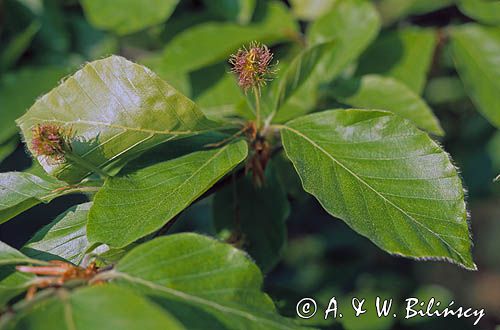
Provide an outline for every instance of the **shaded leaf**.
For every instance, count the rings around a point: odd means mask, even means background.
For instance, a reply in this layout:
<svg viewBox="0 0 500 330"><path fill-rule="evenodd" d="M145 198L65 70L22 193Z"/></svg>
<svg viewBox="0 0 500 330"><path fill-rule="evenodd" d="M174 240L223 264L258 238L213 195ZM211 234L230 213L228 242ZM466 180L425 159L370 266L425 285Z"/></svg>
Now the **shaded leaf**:
<svg viewBox="0 0 500 330"><path fill-rule="evenodd" d="M111 285L96 286L83 288L72 291L60 290L53 296L39 302L15 315L11 321L6 325L6 329L19 329L26 330L43 328L57 330L119 329L128 330L155 329L167 329L178 330L185 329L173 316L141 296L126 289Z"/></svg>
<svg viewBox="0 0 500 330"><path fill-rule="evenodd" d="M456 0L419 0L415 1L414 0L409 12L409 13L413 15L422 15L448 7L455 5Z"/></svg>
<svg viewBox="0 0 500 330"><path fill-rule="evenodd" d="M246 99L242 91L238 86L235 75L229 73L229 68L225 65L216 65L214 66L205 68L201 70L191 74L191 80L193 92L193 97L196 103L208 118L215 120L225 120L238 115L237 105ZM200 86L207 84L209 86Z"/></svg>
<svg viewBox="0 0 500 330"><path fill-rule="evenodd" d="M0 241L0 309L12 298L24 291L29 285L28 283L32 276L27 274L16 272L14 266L6 266L25 263L30 263L34 261L19 251Z"/></svg>
<svg viewBox="0 0 500 330"><path fill-rule="evenodd" d="M24 292L30 285L30 280L33 279L34 275L23 273L17 272L14 266L4 266L0 268L0 310L13 298ZM0 318L0 327L1 325L1 316Z"/></svg>
<svg viewBox="0 0 500 330"><path fill-rule="evenodd" d="M48 91L52 87L65 75L66 70L54 67L42 67L38 68L25 68L19 71L3 74L0 83L0 115L2 119L0 122L0 144L4 143L17 133L15 121L19 116L23 115L36 98L41 94Z"/></svg>
<svg viewBox="0 0 500 330"><path fill-rule="evenodd" d="M500 56L500 28L492 28L484 27L474 24L454 28L452 35L452 45L453 55L457 70L465 86L466 91L481 113L495 126L500 127L500 104L498 101L498 96L500 92Z"/></svg>
<svg viewBox="0 0 500 330"><path fill-rule="evenodd" d="M394 254L410 257L443 259L460 264L469 269L475 269L471 254L471 243L462 185L456 170L445 152L423 132L417 129L407 121L387 112L359 110L332 110L299 118L290 122L281 129L284 147L301 178L305 190L315 196L330 214L343 220L357 232L367 237L384 250Z"/></svg>
<svg viewBox="0 0 500 330"><path fill-rule="evenodd" d="M167 20L173 12L179 1L180 0L144 0L140 1L130 0L80 0L86 16L89 21L95 26L106 30L110 30L120 35L128 34L139 31L147 27L159 24Z"/></svg>
<svg viewBox="0 0 500 330"><path fill-rule="evenodd" d="M11 68L22 55L30 45L34 37L39 30L41 25L39 21L34 21L23 31L12 40L5 47L0 54L0 69L5 70Z"/></svg>
<svg viewBox="0 0 500 330"><path fill-rule="evenodd" d="M336 2L335 6L327 13L312 23L307 32L307 39L312 44L328 42L334 40L336 44L333 50L322 59L319 65L314 69L318 80L323 82L333 80L349 64L355 60L375 38L380 28L380 18L375 8L371 2L362 0L341 0Z"/></svg>
<svg viewBox="0 0 500 330"><path fill-rule="evenodd" d="M247 24L252 18L253 13L255 9L256 4L256 0L204 0L204 3L215 13L229 20L237 22L241 24Z"/></svg>
<svg viewBox="0 0 500 330"><path fill-rule="evenodd" d="M70 192L68 190L57 190L65 186L63 182L42 178L32 174L20 172L8 172L6 173L0 173L0 224L7 221L21 213L40 203L48 203L53 199Z"/></svg>
<svg viewBox="0 0 500 330"><path fill-rule="evenodd" d="M11 247L5 243L1 241L0 242L0 266L2 266L12 264L17 264L26 263L31 261L31 259L19 251Z"/></svg>
<svg viewBox="0 0 500 330"><path fill-rule="evenodd" d="M455 4L456 0L407 0L403 1L397 0L381 0L377 2L377 7L381 15L384 26L387 26L399 20L412 15L421 15L441 9Z"/></svg>
<svg viewBox="0 0 500 330"><path fill-rule="evenodd" d="M496 25L500 25L500 1L496 0L458 0L458 6L461 11L468 16L480 22L485 24Z"/></svg>
<svg viewBox="0 0 500 330"><path fill-rule="evenodd" d="M464 86L459 77L455 76L445 76L441 77L437 77L430 80L427 86L424 94L427 101L431 104L443 104L462 101L467 99L467 95Z"/></svg>
<svg viewBox="0 0 500 330"><path fill-rule="evenodd" d="M132 251L119 261L114 271L117 284L131 286L160 304L177 318L189 329L294 329L299 328L294 322L278 315L270 298L261 292L262 276L258 268L244 253L229 245L221 243L207 237L191 233L184 233L158 238L143 244Z"/></svg>
<svg viewBox="0 0 500 330"><path fill-rule="evenodd" d="M250 176L245 177L219 191L215 195L213 203L214 223L216 230L222 234L226 231L233 235L232 239L237 240L235 244L241 244L242 248L249 253L263 271L266 272L273 268L280 258L286 243L287 233L285 222L290 210L286 194L275 172L274 167L270 163L266 169L265 184L262 188L255 187Z"/></svg>
<svg viewBox="0 0 500 330"><path fill-rule="evenodd" d="M49 260L62 258L77 265L81 262L89 246L86 234L86 227L88 214L92 203L85 203L72 207L60 215L50 223L37 232L23 247L22 251L33 258Z"/></svg>
<svg viewBox="0 0 500 330"><path fill-rule="evenodd" d="M336 41L329 42L316 44L297 55L286 69L278 82L278 89L275 98L276 100L273 105L272 110L267 120L270 122L276 113L287 101L306 81L312 74L316 66L325 55L330 54L336 45Z"/></svg>
<svg viewBox="0 0 500 330"><path fill-rule="evenodd" d="M95 167L111 170L139 153L163 142L213 129L216 125L207 119L193 102L178 92L148 69L117 56L113 56L89 63L35 103L26 114L17 120L29 149L33 153L31 146L32 133L31 128L40 123L58 124L73 131L72 149L74 153ZM37 158L47 172L66 182L77 182L91 173L88 166L73 162L55 162L41 156Z"/></svg>
<svg viewBox="0 0 500 330"><path fill-rule="evenodd" d="M199 197L222 177L247 157L247 146L245 141L230 144L218 149L197 152L138 170L120 177L108 179L103 187L96 196L89 215L89 222L87 228L89 240L93 243L104 243L116 248L125 246L146 235L156 231Z"/></svg>
<svg viewBox="0 0 500 330"><path fill-rule="evenodd" d="M404 84L392 78L386 78L375 75L367 75L358 79L340 80L329 89L329 93L341 102L357 108L388 110L402 117L410 120L418 127L428 131L437 135L444 135L444 132L429 106L416 94Z"/></svg>
<svg viewBox="0 0 500 330"><path fill-rule="evenodd" d="M15 151L19 143L19 141L18 137L14 137L12 138L6 142L0 145L0 163L6 158L13 152Z"/></svg>
<svg viewBox="0 0 500 330"><path fill-rule="evenodd" d="M435 31L428 29L410 28L406 28L397 31L389 32L380 36L366 51L361 57L357 71L357 75L363 75L372 73L395 78L404 83L420 96L424 88L437 40Z"/></svg>

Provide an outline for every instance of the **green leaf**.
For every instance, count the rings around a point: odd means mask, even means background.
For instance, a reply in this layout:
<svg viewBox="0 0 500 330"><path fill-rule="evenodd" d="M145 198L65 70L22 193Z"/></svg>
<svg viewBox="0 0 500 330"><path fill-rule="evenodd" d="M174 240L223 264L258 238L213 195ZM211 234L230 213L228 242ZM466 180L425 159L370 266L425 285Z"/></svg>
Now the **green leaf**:
<svg viewBox="0 0 500 330"><path fill-rule="evenodd" d="M397 255L418 258L443 259L460 264L469 269L476 269L471 256L471 243L464 198L464 192L461 181L447 154L423 132L417 129L409 122L388 112L359 110L332 110L310 115L293 120L281 128L283 144L301 179L305 190L315 196L330 214L343 220L356 231L371 240L382 249Z"/></svg>
<svg viewBox="0 0 500 330"><path fill-rule="evenodd" d="M11 247L5 243L1 241L0 242L0 266L8 265L11 264L15 264L28 263L32 260L19 251Z"/></svg>
<svg viewBox="0 0 500 330"><path fill-rule="evenodd" d="M19 141L18 137L14 137L12 138L6 142L0 145L0 163L16 150L17 147L19 143Z"/></svg>
<svg viewBox="0 0 500 330"><path fill-rule="evenodd" d="M415 0L410 8L409 13L413 15L422 15L448 7L455 5L456 0Z"/></svg>
<svg viewBox="0 0 500 330"><path fill-rule="evenodd" d="M297 18L307 21L313 21L317 19L326 13L336 4L337 0L290 0L293 12Z"/></svg>
<svg viewBox="0 0 500 330"><path fill-rule="evenodd" d="M106 180L105 184L95 197L93 206L90 211L87 229L89 240L93 243L105 243L112 247L119 248L125 246L146 235L156 231L199 197L222 177L247 157L247 146L245 141L230 144L218 149L197 152L141 169L123 176Z"/></svg>
<svg viewBox="0 0 500 330"><path fill-rule="evenodd" d="M297 36L298 26L282 3L272 1L267 4L265 13L254 23L244 26L232 23L217 23L213 22L200 24L181 33L168 43L163 52L161 60L164 65L163 70L170 72L189 72L227 59L232 52L255 39L269 45L279 42L289 40Z"/></svg>
<svg viewBox="0 0 500 330"><path fill-rule="evenodd" d="M0 83L0 116L2 119L0 123L0 145L13 137L17 132L15 121L18 117L22 115L26 110L39 95L49 90L53 86L65 75L66 70L54 67L42 67L38 68L25 68L19 71L3 74Z"/></svg>
<svg viewBox="0 0 500 330"><path fill-rule="evenodd" d="M418 127L428 131L437 135L445 135L439 123L439 122L423 99L422 99L404 84L392 78L386 78L375 75L366 75L361 78L345 80L341 80L336 83L329 89L329 93L334 97L341 102L357 108L387 110L411 121Z"/></svg>
<svg viewBox="0 0 500 330"><path fill-rule="evenodd" d="M32 276L27 274L16 272L14 266L6 266L11 265L27 263L31 263L34 261L19 251L0 241L0 309L12 298L24 291L29 285L28 283Z"/></svg>
<svg viewBox="0 0 500 330"><path fill-rule="evenodd" d="M438 105L462 101L468 98L463 84L459 78L455 75L453 76L443 76L434 78L430 80L425 90L425 98L430 104L434 104Z"/></svg>
<svg viewBox="0 0 500 330"><path fill-rule="evenodd" d="M237 244L241 244L243 249L248 252L265 273L273 268L280 258L285 246L287 234L285 222L290 210L286 194L279 180L271 163L266 169L265 184L260 188L256 187L252 182L251 176L247 176L217 192L213 202L214 224L218 232L229 231L237 239Z"/></svg>
<svg viewBox="0 0 500 330"><path fill-rule="evenodd" d="M270 329L295 329L299 328L294 322L278 315L270 298L261 292L262 276L257 266L251 262L245 253L229 245L221 243L207 237L191 233L184 233L158 238L143 244L133 250L118 262L114 271L115 282L120 285L132 286L161 305L181 321L189 329Z"/></svg>
<svg viewBox="0 0 500 330"><path fill-rule="evenodd" d="M212 12L225 18L236 22L240 24L247 24L252 18L256 5L256 0L204 0L204 2L208 8L212 10Z"/></svg>
<svg viewBox="0 0 500 330"><path fill-rule="evenodd" d="M4 266L0 268L0 310L13 298L24 292L30 286L30 282L34 275L18 272L16 271L14 266ZM1 316L0 318L0 327L1 325Z"/></svg>
<svg viewBox="0 0 500 330"><path fill-rule="evenodd" d="M457 70L465 86L465 89L481 113L495 126L500 127L500 108L498 102L498 96L500 92L500 56L500 28L490 28L481 26L474 24L469 24L464 26L455 28L452 33L452 45L453 55Z"/></svg>
<svg viewBox="0 0 500 330"><path fill-rule="evenodd" d="M127 289L108 284L104 285L82 288L72 291L62 289L58 290L54 296L36 303L31 307L21 311L6 325L6 329L35 330L35 329L68 330L111 329L130 330L153 329L164 329L181 330L185 329L176 319L167 312L141 296Z"/></svg>
<svg viewBox="0 0 500 330"><path fill-rule="evenodd" d="M419 95L422 93L432 61L434 51L437 41L437 37L435 31L428 29L421 29L412 27L382 34L366 51L360 59L357 75L363 75L373 73L395 78L404 83Z"/></svg>
<svg viewBox="0 0 500 330"><path fill-rule="evenodd" d="M397 0L379 0L376 4L381 15L384 26L388 26L397 21L411 15L421 15L454 5L457 0L407 0L403 1Z"/></svg>
<svg viewBox="0 0 500 330"><path fill-rule="evenodd" d="M279 110L290 98L306 81L312 74L316 66L324 56L330 54L334 49L337 42L333 41L324 43L316 44L300 53L291 63L286 69L278 83L278 88L272 110L267 119L268 122L271 122L275 115Z"/></svg>
<svg viewBox="0 0 500 330"><path fill-rule="evenodd" d="M23 31L7 44L0 54L0 69L6 70L12 67L22 55L26 50L29 46L34 37L39 30L41 26L40 22L34 21Z"/></svg>
<svg viewBox="0 0 500 330"><path fill-rule="evenodd" d="M381 0L377 2L377 8L380 13L382 21L384 26L388 26L401 18L406 16L410 12L413 5L420 0L408 0L404 1L396 0Z"/></svg>
<svg viewBox="0 0 500 330"><path fill-rule="evenodd" d="M307 32L308 41L312 44L322 43L334 40L336 45L331 53L326 55L315 69L315 74L320 81L329 81L335 78L349 64L355 60L375 38L380 28L380 18L375 8L371 2L362 0L339 0L329 12L312 23Z"/></svg>
<svg viewBox="0 0 500 330"><path fill-rule="evenodd" d="M242 102L245 102L245 97L242 91L237 84L236 76L230 73L226 65L219 64L191 73L191 83L193 91L193 98L197 104L205 114L209 118L216 120L225 120L238 115L237 105Z"/></svg>
<svg viewBox="0 0 500 330"><path fill-rule="evenodd" d="M64 187L64 183L53 179L46 178L42 178L32 174L20 172L8 172L6 173L0 173L0 224L5 222L36 205L42 203L47 203L57 197L61 196L70 192L69 190L59 189Z"/></svg>
<svg viewBox="0 0 500 330"><path fill-rule="evenodd" d="M144 0L140 1L130 0L80 0L82 6L84 10L85 15L91 24L98 28L112 31L120 35L124 35L139 31L151 26L160 24L168 19L178 4L179 0Z"/></svg>
<svg viewBox="0 0 500 330"><path fill-rule="evenodd" d="M89 63L35 103L26 114L17 121L22 131L25 140L31 152L32 127L40 123L57 124L73 130L72 152L94 167L108 170L112 170L138 154L160 143L210 130L217 126L208 120L193 102L178 92L148 69L117 56L112 56L105 59ZM87 166L70 161L64 162L55 162L40 156L36 158L48 173L70 183L78 182L91 173Z"/></svg>
<svg viewBox="0 0 500 330"><path fill-rule="evenodd" d="M459 9L466 15L482 23L492 25L500 25L500 1L496 0L459 0L458 5Z"/></svg>
<svg viewBox="0 0 500 330"><path fill-rule="evenodd" d="M92 203L85 203L72 207L60 215L49 224L37 232L21 250L32 258L54 260L52 259L62 258L77 265L81 262L86 252L90 246L86 234L86 227L88 214Z"/></svg>

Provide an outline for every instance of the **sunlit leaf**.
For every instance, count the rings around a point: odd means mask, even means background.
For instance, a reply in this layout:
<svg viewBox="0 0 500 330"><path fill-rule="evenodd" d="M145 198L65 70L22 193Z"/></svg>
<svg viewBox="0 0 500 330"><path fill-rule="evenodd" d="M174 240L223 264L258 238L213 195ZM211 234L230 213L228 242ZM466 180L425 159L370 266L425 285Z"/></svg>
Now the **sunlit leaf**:
<svg viewBox="0 0 500 330"><path fill-rule="evenodd" d="M496 25L500 25L500 1L496 0L458 0L458 6L461 11L468 16L480 22L485 24Z"/></svg>
<svg viewBox="0 0 500 330"><path fill-rule="evenodd" d="M40 203L47 203L57 197L70 192L64 189L58 190L66 185L59 181L42 178L32 174L20 172L8 172L6 173L0 173L0 223L6 222L17 215Z"/></svg>
<svg viewBox="0 0 500 330"><path fill-rule="evenodd" d="M326 13L336 4L337 0L291 0L290 2L294 13L297 18L308 21L312 21L318 18Z"/></svg>
<svg viewBox="0 0 500 330"><path fill-rule="evenodd" d="M259 16L259 20L246 26L242 26L234 23L206 23L195 26L179 34L171 41L166 46L161 57L164 71L173 72L186 72L195 70L220 61L227 60L230 54L244 45L255 40L271 45L278 42L288 40L296 37L298 28L295 22L284 5L278 2L270 1L266 7L266 11Z"/></svg>
<svg viewBox="0 0 500 330"><path fill-rule="evenodd" d="M60 215L49 224L37 232L23 247L21 250L32 258L50 260L62 258L77 265L80 263L88 248L90 247L86 236L86 227L88 214L92 203L85 203L72 207Z"/></svg>
<svg viewBox="0 0 500 330"><path fill-rule="evenodd" d="M215 124L207 119L193 102L178 92L148 69L117 56L112 56L105 59L89 63L35 103L26 114L17 121L29 149L33 153L31 144L33 127L38 124L47 123L59 125L73 131L72 144L72 152L77 155L93 167L110 170L141 152L161 143L181 137L197 134L214 128ZM57 162L38 155L38 160L48 173L70 183L79 181L93 172L87 165L71 161Z"/></svg>
<svg viewBox="0 0 500 330"><path fill-rule="evenodd" d="M360 110L332 110L299 118L288 123L281 130L283 143L288 156L292 161L303 182L304 189L316 197L330 214L343 220L357 232L367 237L380 247L391 253L408 257L445 259L475 270L471 254L471 243L464 198L464 192L461 181L447 154L423 132L415 128L411 123L388 112Z"/></svg>
<svg viewBox="0 0 500 330"><path fill-rule="evenodd" d="M427 104L416 94L404 84L392 78L386 78L375 75L368 75L358 79L341 80L329 88L329 93L341 102L357 108L388 110L402 117L410 120L418 127L428 131L437 135L443 135L444 133L438 121Z"/></svg>

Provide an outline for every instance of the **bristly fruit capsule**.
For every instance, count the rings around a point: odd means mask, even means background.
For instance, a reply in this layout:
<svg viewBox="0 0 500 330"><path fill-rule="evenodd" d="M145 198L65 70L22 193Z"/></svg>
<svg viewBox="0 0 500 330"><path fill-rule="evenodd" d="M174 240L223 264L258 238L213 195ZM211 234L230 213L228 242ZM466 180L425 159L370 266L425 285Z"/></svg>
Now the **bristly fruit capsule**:
<svg viewBox="0 0 500 330"><path fill-rule="evenodd" d="M236 74L238 78L238 85L246 92L250 89L255 87L259 90L263 86L269 81L270 81L275 72L271 63L273 56L267 46L256 42L251 42L248 48L244 47L231 56L229 62L232 66L232 72Z"/></svg>
<svg viewBox="0 0 500 330"><path fill-rule="evenodd" d="M71 130L69 130L57 125L47 124L39 124L32 128L32 137L31 146L36 156L44 156L55 161L60 161L64 160L65 153L71 150L70 142Z"/></svg>

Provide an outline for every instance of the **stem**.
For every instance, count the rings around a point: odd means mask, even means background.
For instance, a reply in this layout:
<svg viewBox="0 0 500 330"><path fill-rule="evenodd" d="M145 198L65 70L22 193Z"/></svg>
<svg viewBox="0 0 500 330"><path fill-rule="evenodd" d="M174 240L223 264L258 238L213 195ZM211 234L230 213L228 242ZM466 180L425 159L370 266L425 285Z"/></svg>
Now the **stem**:
<svg viewBox="0 0 500 330"><path fill-rule="evenodd" d="M260 105L260 92L258 87L254 86L253 88L253 92L255 97L255 101L256 119L256 126L257 130L259 130L261 126L261 122Z"/></svg>
<svg viewBox="0 0 500 330"><path fill-rule="evenodd" d="M110 175L104 171L88 161L76 154L72 152L67 152L65 155L66 158L71 161L92 172L99 174L102 178L106 178L110 177Z"/></svg>

